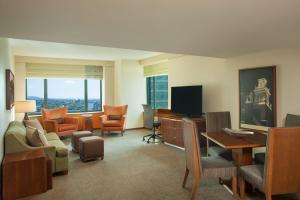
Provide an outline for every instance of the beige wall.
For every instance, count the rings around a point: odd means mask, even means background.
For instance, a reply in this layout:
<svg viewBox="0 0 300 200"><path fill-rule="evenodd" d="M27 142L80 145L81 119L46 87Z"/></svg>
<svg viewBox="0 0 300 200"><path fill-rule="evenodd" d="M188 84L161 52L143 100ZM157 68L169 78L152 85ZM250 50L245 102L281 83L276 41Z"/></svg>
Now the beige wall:
<svg viewBox="0 0 300 200"><path fill-rule="evenodd" d="M12 113L14 112L7 110L6 109L6 91L5 86L6 88L5 79L5 69L9 69L9 68L13 71L14 71L13 67L13 63L11 55L11 51L8 40L3 38L0 38L0 160L2 161L3 156L4 144L4 134L7 128L9 123L14 117Z"/></svg>
<svg viewBox="0 0 300 200"><path fill-rule="evenodd" d="M143 112L141 104L146 103L146 83L145 79L143 75L143 69L137 60L119 60L115 62L115 105L121 105L128 104L128 110L126 122L126 128L132 128L143 127L142 112Z"/></svg>
<svg viewBox="0 0 300 200"><path fill-rule="evenodd" d="M297 89L300 84L300 49L291 49L289 50L278 50L255 53L232 58L224 59L204 57L194 56L183 56L172 59L169 60L169 87L183 85L190 85L199 84L203 85L204 94L203 95L203 106L204 112L211 111L231 111L233 128L238 128L239 120L238 111L239 107L238 88L238 73L239 69L246 68L276 65L277 67L277 122L278 126L282 126L285 115L288 113L300 114L300 108L299 104L300 100L300 94Z"/></svg>

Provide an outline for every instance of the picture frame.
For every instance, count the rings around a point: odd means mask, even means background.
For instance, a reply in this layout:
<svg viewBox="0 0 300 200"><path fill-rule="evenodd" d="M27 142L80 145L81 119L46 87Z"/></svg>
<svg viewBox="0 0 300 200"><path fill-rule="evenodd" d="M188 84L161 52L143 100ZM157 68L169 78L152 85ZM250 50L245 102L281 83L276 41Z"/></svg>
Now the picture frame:
<svg viewBox="0 0 300 200"><path fill-rule="evenodd" d="M7 110L11 110L13 108L15 100L14 95L14 75L10 69L6 69L6 108Z"/></svg>
<svg viewBox="0 0 300 200"><path fill-rule="evenodd" d="M276 127L277 121L277 113L276 90L276 66L268 66L264 67L261 67L242 69L239 70L239 124L240 128L249 130L266 132L271 127Z"/></svg>

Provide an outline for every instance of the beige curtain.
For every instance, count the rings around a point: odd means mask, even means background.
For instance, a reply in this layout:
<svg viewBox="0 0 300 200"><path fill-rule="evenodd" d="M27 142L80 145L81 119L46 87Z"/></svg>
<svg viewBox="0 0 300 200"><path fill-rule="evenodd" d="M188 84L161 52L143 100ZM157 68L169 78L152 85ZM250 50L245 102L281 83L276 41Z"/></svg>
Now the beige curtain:
<svg viewBox="0 0 300 200"><path fill-rule="evenodd" d="M63 65L55 64L49 64L27 63L26 66L26 77L29 78L76 78L91 79L95 79L102 80L103 78L103 67L101 66L95 66L73 65L67 65L61 64Z"/></svg>

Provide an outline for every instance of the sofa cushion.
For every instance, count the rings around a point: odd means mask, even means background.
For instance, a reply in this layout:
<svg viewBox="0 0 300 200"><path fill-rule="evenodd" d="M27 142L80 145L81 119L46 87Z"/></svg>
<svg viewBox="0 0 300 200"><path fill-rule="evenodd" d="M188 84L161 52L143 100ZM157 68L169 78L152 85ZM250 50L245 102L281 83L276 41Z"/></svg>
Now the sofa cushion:
<svg viewBox="0 0 300 200"><path fill-rule="evenodd" d="M60 140L51 140L50 142L49 140L49 145L51 146L55 146L56 148L56 156L59 157L64 157L68 155L68 150L65 144Z"/></svg>
<svg viewBox="0 0 300 200"><path fill-rule="evenodd" d="M78 127L77 126L76 124L59 124L58 127L58 131L61 132L65 131L74 130Z"/></svg>
<svg viewBox="0 0 300 200"><path fill-rule="evenodd" d="M118 127L122 126L122 124L120 120L108 120L103 122L103 126L108 127Z"/></svg>
<svg viewBox="0 0 300 200"><path fill-rule="evenodd" d="M46 133L45 136L48 141L55 140L59 140L59 138L56 133L52 132L48 133Z"/></svg>
<svg viewBox="0 0 300 200"><path fill-rule="evenodd" d="M34 120L24 120L25 125L26 127L30 126L35 128L41 132L43 133L45 132L41 124L37 119L32 119Z"/></svg>

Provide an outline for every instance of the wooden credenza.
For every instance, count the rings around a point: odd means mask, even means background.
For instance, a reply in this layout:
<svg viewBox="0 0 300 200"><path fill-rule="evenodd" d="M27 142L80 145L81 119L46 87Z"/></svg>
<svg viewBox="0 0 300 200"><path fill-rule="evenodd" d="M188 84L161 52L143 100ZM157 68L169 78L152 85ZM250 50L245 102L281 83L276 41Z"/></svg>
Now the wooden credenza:
<svg viewBox="0 0 300 200"><path fill-rule="evenodd" d="M47 156L41 148L37 150L8 154L5 155L2 168L3 174L3 181L2 185L3 189L3 200L11 200L45 192L52 188L52 166L51 161Z"/></svg>
<svg viewBox="0 0 300 200"><path fill-rule="evenodd" d="M162 137L163 142L179 147L184 148L183 135L183 125L182 116L173 113L169 110L163 109L158 109L156 115L161 123L161 125L159 131ZM206 145L206 140L201 134L201 132L206 132L206 122L205 118L193 118L192 120L196 122L198 130L198 133L200 137L200 145Z"/></svg>

